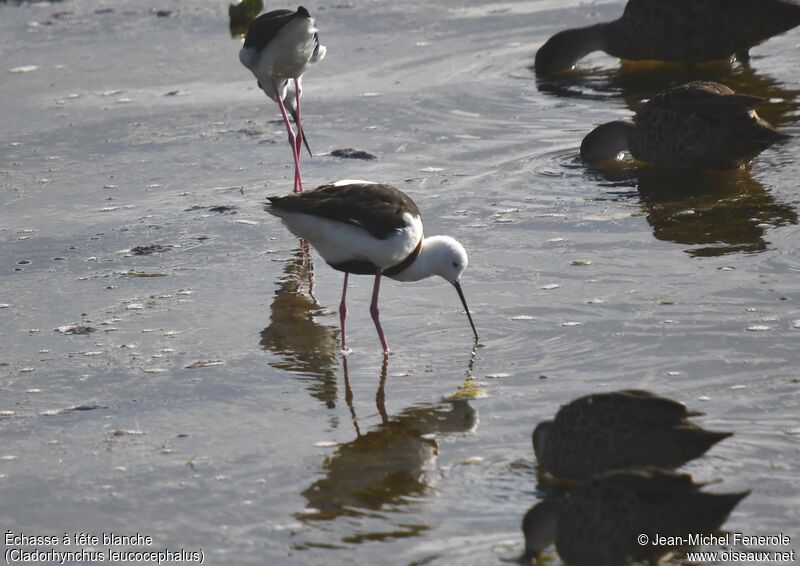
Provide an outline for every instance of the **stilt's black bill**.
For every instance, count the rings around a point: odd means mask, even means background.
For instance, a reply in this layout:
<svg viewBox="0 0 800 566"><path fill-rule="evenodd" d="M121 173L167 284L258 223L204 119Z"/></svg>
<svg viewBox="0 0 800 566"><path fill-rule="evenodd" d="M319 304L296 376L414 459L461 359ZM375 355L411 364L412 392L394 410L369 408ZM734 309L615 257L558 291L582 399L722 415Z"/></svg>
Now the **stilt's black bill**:
<svg viewBox="0 0 800 566"><path fill-rule="evenodd" d="M478 334L469 310L461 287L459 282L452 283L456 289L467 314L468 318L476 339L477 340L479 339Z"/></svg>
<svg viewBox="0 0 800 566"><path fill-rule="evenodd" d="M296 109L289 103L289 110L292 117L297 128L300 133L303 142L310 156L313 157L313 154L310 148L305 132L299 122L297 116Z"/></svg>

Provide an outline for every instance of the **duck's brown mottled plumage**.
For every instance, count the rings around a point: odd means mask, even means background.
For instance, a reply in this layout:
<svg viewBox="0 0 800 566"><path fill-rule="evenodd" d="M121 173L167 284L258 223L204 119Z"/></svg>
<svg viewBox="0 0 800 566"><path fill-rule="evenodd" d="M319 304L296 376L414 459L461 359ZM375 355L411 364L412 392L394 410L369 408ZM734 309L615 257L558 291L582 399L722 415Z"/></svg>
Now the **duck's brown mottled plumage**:
<svg viewBox="0 0 800 566"><path fill-rule="evenodd" d="M726 493L710 493L701 491L702 484L695 483L690 475L650 468L646 469L613 472L599 476L571 491L561 498L540 503L528 512L522 522L526 540L526 558L535 557L554 536L556 547L563 561L571 566L623 566L632 560L656 562L665 555L685 545L640 545L636 537L644 532L652 542L656 535L687 538L693 534L711 534L719 529L733 509L750 492ZM549 529L549 536L543 536L543 529Z"/></svg>
<svg viewBox="0 0 800 566"><path fill-rule="evenodd" d="M611 123L598 127L585 137L581 147L581 156L590 161L600 158L613 158L611 154L626 149L637 159L658 165L679 169L729 169L744 166L770 145L788 138L755 113L754 107L766 101L757 97L737 93L722 84L706 81L697 81L663 91L643 105L633 125L623 122Z"/></svg>
<svg viewBox="0 0 800 566"><path fill-rule="evenodd" d="M560 409L553 421L543 421L533 432L534 449L539 463L553 476L563 478L584 479L609 470L647 466L674 468L702 455L715 444L733 433L708 431L690 421L689 417L703 414L689 411L683 404L647 391L633 390L623 390L589 395L574 400Z"/></svg>
<svg viewBox="0 0 800 566"><path fill-rule="evenodd" d="M692 63L725 59L738 53L742 53L774 36L793 28L800 23L800 6L781 0L669 0L630 0L627 5L622 17L614 22L609 42L608 53L624 59L639 60L657 60Z"/></svg>
<svg viewBox="0 0 800 566"><path fill-rule="evenodd" d="M800 5L784 0L629 0L623 14L618 20L593 26L560 32L548 40L537 53L535 66L538 73L548 73L570 68L578 59L595 50L601 50L619 58L633 60L654 60L693 63L725 59L735 55L746 55L749 49L800 24Z"/></svg>

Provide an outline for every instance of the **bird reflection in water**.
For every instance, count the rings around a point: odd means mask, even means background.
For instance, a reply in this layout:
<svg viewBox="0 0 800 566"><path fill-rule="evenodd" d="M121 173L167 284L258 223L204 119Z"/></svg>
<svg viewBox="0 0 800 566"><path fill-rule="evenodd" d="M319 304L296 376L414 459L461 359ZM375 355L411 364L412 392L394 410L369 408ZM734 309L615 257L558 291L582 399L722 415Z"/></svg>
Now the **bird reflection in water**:
<svg viewBox="0 0 800 566"><path fill-rule="evenodd" d="M544 548L554 543L562 560L571 566L622 566L634 560L655 564L667 556L687 546L673 541L680 539L689 540L690 535L708 535L717 532L734 508L750 492L718 493L702 491L703 484L696 483L690 475L652 468L611 472L598 476L561 496L540 501L526 513L522 525L526 548L521 560L526 564L535 559L539 565ZM674 538L659 545L653 544L657 535Z"/></svg>
<svg viewBox="0 0 800 566"><path fill-rule="evenodd" d="M330 408L334 408L337 397L338 345L338 330L317 322L316 318L326 313L315 300L313 294L314 281L313 268L307 242L301 240L300 245L284 268L284 275L280 280L271 305L269 325L260 333L260 345L281 358L271 364L274 368L291 371L299 378L307 382L310 393Z"/></svg>
<svg viewBox="0 0 800 566"><path fill-rule="evenodd" d="M611 188L607 194L615 200L638 199L645 217L657 239L693 247L686 252L696 257L708 257L740 252L760 252L768 249L765 237L768 229L798 223L797 211L790 205L782 203L745 169L722 171L679 172L640 164L626 164L613 168L590 168L586 174L602 186Z"/></svg>
<svg viewBox="0 0 800 566"><path fill-rule="evenodd" d="M303 522L329 521L345 517L368 518L358 531L347 525L348 534L342 536L341 541L346 544L415 536L430 529L431 525L411 523L393 518L418 497L429 491L438 481L437 459L439 451L438 437L474 431L478 424L478 415L467 398L452 397L438 403L413 405L390 418L385 409L385 386L388 368L388 358L383 359L376 401L381 423L362 434L352 402L347 361L345 356L343 362L345 393L356 430L356 439L338 446L322 465L323 476L301 494L307 501L307 509L296 517ZM376 519L389 522L391 526L385 530L376 530ZM310 541L296 548L315 546ZM474 354L474 349L470 361L470 377Z"/></svg>

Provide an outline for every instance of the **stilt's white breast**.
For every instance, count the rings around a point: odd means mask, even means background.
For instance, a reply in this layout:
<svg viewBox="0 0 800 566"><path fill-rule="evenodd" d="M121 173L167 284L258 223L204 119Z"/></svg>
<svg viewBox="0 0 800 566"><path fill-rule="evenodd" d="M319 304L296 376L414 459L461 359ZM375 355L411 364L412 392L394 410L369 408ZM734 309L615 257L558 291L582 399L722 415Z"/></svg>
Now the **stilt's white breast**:
<svg viewBox="0 0 800 566"><path fill-rule="evenodd" d="M242 65L251 70L256 63L258 58L258 54L257 50L253 47L242 47L239 52L239 58Z"/></svg>
<svg viewBox="0 0 800 566"><path fill-rule="evenodd" d="M335 265L352 261L368 261L382 269L387 269L400 263L407 258L416 247L422 237L423 229L420 218L404 212L405 227L397 230L385 239L381 240L375 237L366 230L357 226L308 214L287 211L273 208L270 212L280 217L294 235L308 240L327 263Z"/></svg>

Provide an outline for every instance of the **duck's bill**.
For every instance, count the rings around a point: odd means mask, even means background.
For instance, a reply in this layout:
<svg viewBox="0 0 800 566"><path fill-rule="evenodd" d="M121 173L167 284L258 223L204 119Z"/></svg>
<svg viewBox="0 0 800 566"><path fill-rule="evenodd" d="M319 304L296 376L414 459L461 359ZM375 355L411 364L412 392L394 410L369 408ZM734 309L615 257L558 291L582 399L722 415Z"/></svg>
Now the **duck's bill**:
<svg viewBox="0 0 800 566"><path fill-rule="evenodd" d="M289 109L291 115L300 135L305 146L310 156L313 157L313 154L310 148L305 132L299 122L296 110L294 106L290 104Z"/></svg>
<svg viewBox="0 0 800 566"><path fill-rule="evenodd" d="M465 298L459 281L452 284L456 289L467 315L472 329L474 333L476 341L479 339L478 334L476 329L470 312Z"/></svg>

